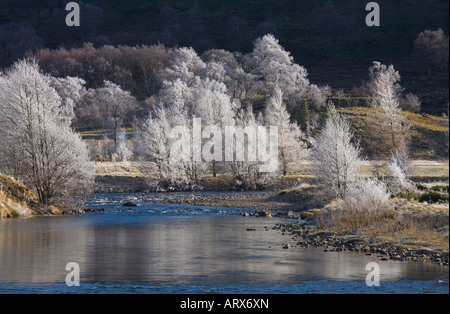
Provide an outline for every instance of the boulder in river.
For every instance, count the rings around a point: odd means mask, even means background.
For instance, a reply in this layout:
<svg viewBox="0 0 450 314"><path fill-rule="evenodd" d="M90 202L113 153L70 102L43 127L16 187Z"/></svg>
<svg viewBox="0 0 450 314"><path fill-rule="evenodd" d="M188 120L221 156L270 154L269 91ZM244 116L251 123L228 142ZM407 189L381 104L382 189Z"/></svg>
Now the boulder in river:
<svg viewBox="0 0 450 314"><path fill-rule="evenodd" d="M125 207L137 207L137 205L131 202L127 202L122 206Z"/></svg>
<svg viewBox="0 0 450 314"><path fill-rule="evenodd" d="M262 210L260 211L255 211L255 216L264 217L271 218L272 216L272 212L271 214L270 210Z"/></svg>

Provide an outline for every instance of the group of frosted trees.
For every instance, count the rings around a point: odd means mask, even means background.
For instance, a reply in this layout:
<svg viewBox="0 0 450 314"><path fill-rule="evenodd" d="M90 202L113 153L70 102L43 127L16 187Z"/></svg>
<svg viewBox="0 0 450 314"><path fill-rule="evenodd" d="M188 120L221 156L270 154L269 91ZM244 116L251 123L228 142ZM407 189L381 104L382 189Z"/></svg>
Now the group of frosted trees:
<svg viewBox="0 0 450 314"><path fill-rule="evenodd" d="M26 59L15 63L11 68L0 74L0 172L10 175L23 182L35 192L41 206L58 205L63 209L77 205L76 200L90 192L94 182L95 171L90 152L85 143L73 128L80 102L88 102L90 110L99 110L104 126L111 129L115 147L115 155L117 159L126 160L130 159L131 152L124 134L120 129L126 116L135 105L135 98L116 84L106 81L102 87L95 89L86 89L84 80L72 77L57 78L42 73L36 60ZM68 202L69 198L75 202Z"/></svg>
<svg viewBox="0 0 450 314"><path fill-rule="evenodd" d="M360 196L373 195L371 201L379 209L387 200L385 186L375 179L364 179L359 172L363 159L358 140L354 136L349 123L324 96L331 89L310 84L306 69L296 63L271 34L255 40L253 51L246 55L238 55L222 50L210 50L201 57L191 48L175 48L170 62L155 74L160 86L157 94L149 100L149 113L144 119L135 119L132 143L121 129L137 105L136 99L127 91L109 80L97 88L86 88L84 79L72 77L57 78L41 73L36 61L25 60L18 62L0 77L0 137L5 144L0 147L0 171L13 175L33 187L42 204L49 204L68 195L78 194L91 185L94 173L87 149L73 129L75 120L100 117L104 127L112 130L115 160L139 160L155 163L159 177L158 185L165 189L196 189L204 176L232 175L236 187L243 189L263 188L281 176L292 174L303 161L311 161L311 171L316 177L319 193L323 199L341 199L355 207L368 201ZM369 80L365 87L373 100L368 120L368 132L364 142L380 144L399 188L407 187L408 162L407 155L407 128L401 111L402 89L399 84L400 77L394 67L375 62L369 70ZM270 143L276 143L277 168L266 170L272 153ZM298 123L292 116L303 111L307 124ZM277 141L273 142L270 132L260 134L259 130L276 129ZM201 151L193 142L193 136L183 136L199 133ZM226 137L227 128L244 130ZM252 107L256 102L263 106L258 111ZM251 144L252 140L258 142L257 152ZM253 134L249 130L258 130L258 134ZM260 159L251 156L269 156Z"/></svg>
<svg viewBox="0 0 450 314"><path fill-rule="evenodd" d="M390 197L385 184L376 178L367 178L362 175L361 168L363 160L359 143L355 142L351 127L349 123L345 118L338 114L333 107L329 111L327 120L324 127L318 136L313 140L312 157L312 172L316 179L317 186L315 192L316 197L322 202L334 200L342 200L345 206L346 212L350 212L350 215L344 215L344 217L353 217L352 220L365 219L370 219L382 214L388 207L388 202Z"/></svg>
<svg viewBox="0 0 450 314"><path fill-rule="evenodd" d="M364 141L387 161L387 166L391 179L388 186L377 178L369 178L362 176L361 167L364 160L359 142L354 137L350 123L331 106L327 111L325 124L317 136L312 139L312 171L318 184L316 191L321 200L329 200L338 199L343 201L347 211L354 211L348 215L344 215L345 219L358 226L384 214L387 208L390 195L387 191L403 191L412 190L414 186L407 180L411 170L408 155L408 139L409 130L400 106L403 91L399 83L400 75L392 65L387 66L375 61L369 71L369 81L365 84L372 100L371 107L367 116L367 123Z"/></svg>
<svg viewBox="0 0 450 314"><path fill-rule="evenodd" d="M291 119L290 111L303 101L308 101L315 110L319 111L325 104L321 89L308 81L307 72L304 68L294 63L289 53L283 49L272 35L267 35L255 41L254 51L238 61L233 53L219 50L210 51L202 60L192 48L181 48L174 51L174 57L168 66L158 73L162 86L154 101L154 107L147 118L137 124L135 141L136 155L155 162L158 168L161 182L170 185L191 187L197 185L202 174L209 171L215 177L219 169L226 172L231 172L237 185L243 188L261 188L281 174L287 175L292 169L292 165L306 156L305 139L298 124ZM272 172L260 172L261 161L249 158L225 160L227 143L225 131L227 127L238 127L243 130L261 127L276 127L278 131L278 169ZM212 141L218 145L212 145L201 161L194 158L195 152L180 162L171 147L180 139L167 131L183 125L192 134L195 127L193 122L196 118L201 120L203 126L202 135L202 144L207 145ZM252 139L251 134L245 133L244 146L236 148L235 154L249 154L249 143ZM259 95L265 107L256 117L251 100ZM241 138L235 138L236 143Z"/></svg>
<svg viewBox="0 0 450 314"><path fill-rule="evenodd" d="M273 36L267 35L255 41L253 51L238 61L232 53L224 51L211 51L201 59L192 48L181 48L174 51L174 57L168 66L157 73L163 85L154 99L153 108L147 118L136 124L135 157L156 163L161 182L166 186L186 187L191 188L198 185L201 177L206 173L216 176L218 172L231 173L236 184L242 188L260 188L282 176L294 172L303 161L313 160L312 170L323 188L321 193L333 198L344 198L347 191L356 191L360 189L379 190L383 187L376 182L361 179L360 170L362 155L358 140L354 138L349 122L338 114L332 103L327 104L325 96L330 87L319 87L309 82L306 69L295 63L289 53L282 48ZM399 180L406 181L407 168L399 160L407 160L408 128L401 113L402 103L407 102L409 106L417 105L417 98L411 94L403 97L399 73L392 67L375 62L369 70L369 80L364 86L372 100L364 141L365 146L384 158L391 158L391 168L396 167ZM261 162L253 160L239 161L223 159L224 151L217 151L211 142L227 144L221 133L227 126L238 126L244 129L252 126L277 127L278 133L277 170L270 172L260 172ZM179 145L191 146L191 154L180 162L176 151L171 149L175 142L179 143L181 136L167 131L183 125L190 135L194 133L196 117L203 122L202 144L208 145L209 153L201 161L194 159L195 153L189 137L184 137L187 142ZM258 97L263 103L263 110L255 111L252 105ZM308 117L297 121L292 116L299 112ZM251 140L251 134L244 134L246 140ZM217 132L208 126L218 127ZM243 150L249 155L246 145Z"/></svg>

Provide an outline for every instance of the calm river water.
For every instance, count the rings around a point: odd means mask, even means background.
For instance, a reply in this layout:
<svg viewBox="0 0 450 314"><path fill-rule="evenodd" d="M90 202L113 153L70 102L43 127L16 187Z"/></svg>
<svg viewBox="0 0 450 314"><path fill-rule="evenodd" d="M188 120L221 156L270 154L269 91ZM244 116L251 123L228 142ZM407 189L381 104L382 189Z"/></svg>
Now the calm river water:
<svg viewBox="0 0 450 314"><path fill-rule="evenodd" d="M448 268L429 263L382 262L373 257L347 252L325 252L321 249L290 248L286 250L281 247L290 238L271 228L282 219L273 218L243 217L238 215L246 209L209 208L175 205L154 205L155 200L168 197L184 197L192 194L181 193L177 194L96 194L89 199L88 208L106 208L105 212L56 217L41 217L0 221L0 293L275 293L449 293ZM381 273L379 287L368 287L365 282L367 272L365 268L369 262L379 262ZM80 286L68 287L65 283L67 273L66 264L75 261L80 267ZM121 205L128 201L136 202L138 207L126 208Z"/></svg>

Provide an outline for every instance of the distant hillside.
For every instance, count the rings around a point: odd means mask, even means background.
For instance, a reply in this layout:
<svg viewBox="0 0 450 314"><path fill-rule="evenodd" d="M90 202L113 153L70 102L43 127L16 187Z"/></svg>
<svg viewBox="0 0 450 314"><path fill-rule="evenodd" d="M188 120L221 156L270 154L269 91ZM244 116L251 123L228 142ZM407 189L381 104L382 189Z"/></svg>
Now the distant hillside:
<svg viewBox="0 0 450 314"><path fill-rule="evenodd" d="M39 208L36 195L31 191L11 178L0 174L0 219L10 218L25 217L33 216L39 214L60 214L59 210L52 206L51 206L44 212Z"/></svg>
<svg viewBox="0 0 450 314"><path fill-rule="evenodd" d="M449 146L449 123L448 118L434 116L427 114L416 114L408 112L402 112L406 117L406 122L411 126L410 133L411 138L410 145L410 150L411 158L416 159L424 159L439 160L444 159L448 160ZM367 116L371 109L366 107L350 107L339 109L341 113L348 117L353 126L356 138L363 138L364 131L366 124Z"/></svg>
<svg viewBox="0 0 450 314"><path fill-rule="evenodd" d="M311 81L316 84L327 84L336 89L351 89L367 78L367 70L374 60L387 64L393 63L402 76L402 85L407 91L420 95L424 111L431 114L441 114L448 99L448 75L435 71L430 76L423 61L413 56L413 43L418 34L426 29L435 30L441 27L448 36L449 26L449 0L401 0L397 1L377 0L381 8L381 27L368 28L365 22L367 0L319 0L311 1L271 0L163 0L157 1L135 0L83 0L81 27L68 28L65 24L65 17L67 13L64 9L68 1L15 0L5 2L0 8L0 56L2 43L1 25L8 25L7 30L14 28L12 23L23 23L21 36L6 32L3 41L12 43L0 61L0 66L7 66L16 56L14 50L25 52L25 48L38 48L79 47L85 42L91 42L98 47L104 45L148 45L161 43L168 47L192 46L199 54L208 49L215 48L246 53L251 50L253 40L267 33L274 33L280 40L281 45L291 52L296 62L308 69Z"/></svg>

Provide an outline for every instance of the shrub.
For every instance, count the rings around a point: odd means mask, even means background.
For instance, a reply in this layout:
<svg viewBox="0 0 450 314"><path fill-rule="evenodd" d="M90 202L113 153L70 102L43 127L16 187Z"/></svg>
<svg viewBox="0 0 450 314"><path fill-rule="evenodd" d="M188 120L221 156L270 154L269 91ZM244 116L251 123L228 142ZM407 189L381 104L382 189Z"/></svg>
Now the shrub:
<svg viewBox="0 0 450 314"><path fill-rule="evenodd" d="M373 179L365 179L351 185L343 200L344 209L338 211L332 215L332 224L343 230L354 230L360 228L367 227L375 224L379 221L391 215L389 204L390 195L387 191L386 186L380 181Z"/></svg>
<svg viewBox="0 0 450 314"><path fill-rule="evenodd" d="M386 163L390 174L392 178L391 180L391 184L393 188L402 192L410 191L414 188L410 181L407 178L406 170L402 167L401 162L395 157Z"/></svg>
<svg viewBox="0 0 450 314"><path fill-rule="evenodd" d="M350 185L348 190L344 199L344 203L348 209L360 213L374 213L385 210L388 206L390 196L387 190L385 185L381 182L377 180L371 179L364 179L366 180L361 180L355 184Z"/></svg>
<svg viewBox="0 0 450 314"><path fill-rule="evenodd" d="M421 191L427 191L428 189L425 185L418 183L415 184L417 189Z"/></svg>
<svg viewBox="0 0 450 314"><path fill-rule="evenodd" d="M436 203L439 202L448 202L449 200L449 196L448 194L444 194L434 191L430 191L425 193L424 193L420 196L419 201L420 202Z"/></svg>
<svg viewBox="0 0 450 314"><path fill-rule="evenodd" d="M418 192L413 190L408 190L410 191L400 192L392 195L392 197L394 197L409 200L419 200L421 193Z"/></svg>
<svg viewBox="0 0 450 314"><path fill-rule="evenodd" d="M438 192L449 193L449 186L437 185L430 188L432 189L430 190Z"/></svg>

